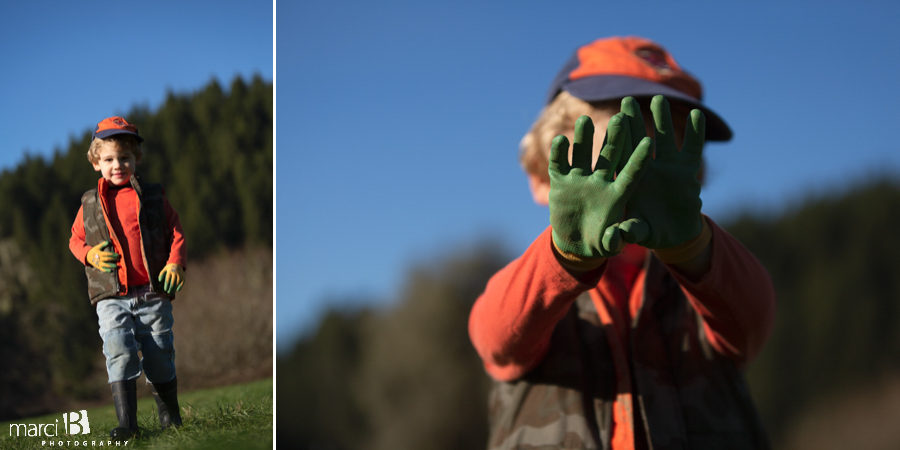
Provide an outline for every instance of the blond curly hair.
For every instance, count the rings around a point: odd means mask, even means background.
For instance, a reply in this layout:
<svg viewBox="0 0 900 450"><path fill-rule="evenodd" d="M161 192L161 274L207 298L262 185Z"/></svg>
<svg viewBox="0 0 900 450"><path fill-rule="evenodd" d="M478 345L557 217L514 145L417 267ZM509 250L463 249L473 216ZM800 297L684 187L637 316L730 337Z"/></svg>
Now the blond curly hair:
<svg viewBox="0 0 900 450"><path fill-rule="evenodd" d="M103 144L109 142L115 142L121 151L130 151L134 156L136 161L140 161L142 157L142 152L140 143L135 136L127 134L117 134L106 138L94 138L89 147L87 154L87 158L92 164L96 164L99 160L99 156L100 150Z"/></svg>

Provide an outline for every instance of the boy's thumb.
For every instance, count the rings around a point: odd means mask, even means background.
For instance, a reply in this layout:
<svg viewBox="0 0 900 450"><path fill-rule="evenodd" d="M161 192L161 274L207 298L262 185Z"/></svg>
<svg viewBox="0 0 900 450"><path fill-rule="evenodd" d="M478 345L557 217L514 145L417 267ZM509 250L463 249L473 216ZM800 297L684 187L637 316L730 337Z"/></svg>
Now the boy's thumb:
<svg viewBox="0 0 900 450"><path fill-rule="evenodd" d="M649 236L649 227L647 223L637 218L632 218L618 224L619 229L623 232L623 237L626 242L633 243L640 243L646 240Z"/></svg>

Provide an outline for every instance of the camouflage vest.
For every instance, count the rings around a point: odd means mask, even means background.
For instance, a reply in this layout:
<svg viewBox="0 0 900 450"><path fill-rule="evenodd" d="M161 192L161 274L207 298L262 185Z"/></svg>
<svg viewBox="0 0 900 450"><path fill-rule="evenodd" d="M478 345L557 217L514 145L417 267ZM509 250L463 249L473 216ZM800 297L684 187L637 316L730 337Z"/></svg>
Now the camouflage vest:
<svg viewBox="0 0 900 450"><path fill-rule="evenodd" d="M707 341L700 319L667 269L653 257L649 256L641 310L633 321L626 352L631 361L636 436L646 436L651 449L766 449L769 444L754 407L742 373L731 360L717 354ZM489 449L511 449L610 448L614 402L616 398L616 374L606 333L589 294L579 296L569 313L555 327L548 353L539 365L519 380L495 383L489 400L490 428Z"/></svg>
<svg viewBox="0 0 900 450"><path fill-rule="evenodd" d="M167 233L167 223L164 205L163 188L157 184L152 184L142 187L137 178L132 177L131 184L138 196L140 207L139 221L144 262L151 282L150 290L165 295L161 284L155 275L161 271L167 262L171 245L171 233ZM104 241L119 240L107 226L105 218L106 214L100 201L98 189L91 189L83 194L82 199L83 215L86 243L92 246ZM117 271L107 273L99 270L90 265L85 265L85 271L88 283L88 292L92 304L109 297L116 296L121 289L121 285Z"/></svg>

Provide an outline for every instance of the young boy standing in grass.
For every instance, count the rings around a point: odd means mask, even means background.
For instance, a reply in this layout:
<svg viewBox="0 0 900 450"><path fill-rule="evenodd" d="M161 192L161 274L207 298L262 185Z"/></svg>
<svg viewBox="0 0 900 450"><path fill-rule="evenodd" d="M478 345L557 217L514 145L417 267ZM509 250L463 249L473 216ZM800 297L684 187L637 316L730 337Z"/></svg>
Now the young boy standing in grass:
<svg viewBox="0 0 900 450"><path fill-rule="evenodd" d="M108 375L119 425L110 432L113 439L126 439L138 433L136 381L142 371L153 385L161 427L180 426L182 422L177 397L177 383L174 360L172 301L184 282L185 252L184 238L178 216L166 198L162 186L142 183L135 175L135 167L142 157L138 128L120 117L110 117L100 122L93 134L87 156L94 169L101 174L97 188L86 191L71 230L70 251L85 266L90 300L96 308Z"/></svg>

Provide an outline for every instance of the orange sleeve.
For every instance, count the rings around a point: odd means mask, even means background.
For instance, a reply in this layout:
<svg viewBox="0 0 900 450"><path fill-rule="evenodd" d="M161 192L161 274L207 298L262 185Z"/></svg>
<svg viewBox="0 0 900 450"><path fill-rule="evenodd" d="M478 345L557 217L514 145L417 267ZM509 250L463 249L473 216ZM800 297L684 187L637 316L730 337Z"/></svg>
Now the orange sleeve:
<svg viewBox="0 0 900 450"><path fill-rule="evenodd" d="M698 280L692 281L670 268L694 308L703 319L705 332L710 343L718 352L735 360L739 363L746 363L758 354L770 333L774 322L775 304L775 291L769 274L756 257L735 238L722 229L710 219L706 218L712 231L710 270Z"/></svg>
<svg viewBox="0 0 900 450"><path fill-rule="evenodd" d="M485 290L474 304L469 317L469 333L471 341L482 360L487 373L497 380L507 381L519 378L539 363L545 355L555 326L563 318L578 295L597 285L606 265L576 277L560 265L552 251L551 230L549 226L529 247L522 256L513 261L494 275L488 282Z"/></svg>
<svg viewBox="0 0 900 450"><path fill-rule="evenodd" d="M167 262L169 264L177 264L183 267L186 265L186 249L183 231L181 226L179 217L177 213L166 198L164 201L164 205L167 221L167 226L172 234L172 242L170 248L169 256Z"/></svg>
<svg viewBox="0 0 900 450"><path fill-rule="evenodd" d="M71 235L69 243L70 250L74 257L82 264L87 265L86 260L87 253L92 248L84 242L86 238L83 221L83 207L80 207L72 226L71 231Z"/></svg>

